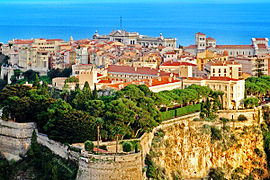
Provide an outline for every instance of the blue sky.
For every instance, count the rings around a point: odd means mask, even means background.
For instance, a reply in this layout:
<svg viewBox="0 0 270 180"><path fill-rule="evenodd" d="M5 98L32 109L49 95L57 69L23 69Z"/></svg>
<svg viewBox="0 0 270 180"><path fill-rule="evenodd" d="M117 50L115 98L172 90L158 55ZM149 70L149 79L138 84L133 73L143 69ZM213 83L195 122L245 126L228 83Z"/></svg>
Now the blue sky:
<svg viewBox="0 0 270 180"><path fill-rule="evenodd" d="M111 2L130 3L169 3L167 2L174 3L219 3L260 3L269 2L269 0L0 0L0 3L7 3L7 4L11 3L30 4L34 3L35 4L42 3L40 4L46 3L44 4L51 3L55 4L64 3L106 3Z"/></svg>

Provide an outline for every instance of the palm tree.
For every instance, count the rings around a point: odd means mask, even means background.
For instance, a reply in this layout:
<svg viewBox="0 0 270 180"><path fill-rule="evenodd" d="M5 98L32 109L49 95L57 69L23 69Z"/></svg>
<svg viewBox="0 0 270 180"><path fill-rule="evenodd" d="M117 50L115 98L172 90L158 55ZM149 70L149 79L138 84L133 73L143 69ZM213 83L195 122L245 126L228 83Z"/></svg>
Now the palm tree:
<svg viewBox="0 0 270 180"><path fill-rule="evenodd" d="M118 140L119 136L123 134L123 130L122 127L118 126L114 127L114 129L112 131L113 136L117 137L116 138L116 151L115 155L117 155L118 151Z"/></svg>
<svg viewBox="0 0 270 180"><path fill-rule="evenodd" d="M101 128L104 122L102 118L98 117L98 119L97 117L95 122L97 126L97 153L99 153L99 147L100 133L100 126Z"/></svg>

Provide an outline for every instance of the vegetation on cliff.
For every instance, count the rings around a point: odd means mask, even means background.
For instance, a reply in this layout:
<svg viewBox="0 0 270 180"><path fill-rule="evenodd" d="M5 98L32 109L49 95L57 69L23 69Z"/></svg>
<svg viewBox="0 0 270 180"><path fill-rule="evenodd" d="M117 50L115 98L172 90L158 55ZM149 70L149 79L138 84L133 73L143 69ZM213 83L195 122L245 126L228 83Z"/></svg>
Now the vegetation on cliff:
<svg viewBox="0 0 270 180"><path fill-rule="evenodd" d="M212 91L207 87L193 85L185 89L177 89L170 91L165 91L158 93L152 93L146 85L130 85L117 92L110 96L104 96L98 97L96 89L91 90L87 82L81 91L77 85L75 90L70 92L63 90L60 95L61 99L54 99L48 91L48 86L46 82L39 84L39 77L35 74L35 80L33 84L33 88L26 86L19 85L11 86L7 86L4 90L0 92L0 104L3 109L3 119L12 120L19 122L36 122L38 126L39 131L47 134L52 139L65 143L84 142L87 140L96 140L98 126L97 119L102 118L104 122L101 126L100 133L101 138L105 140L111 140L115 139L114 129L119 126L123 130L118 135L119 139L128 138L133 138L138 137L144 133L150 131L162 122L162 114L167 112L161 112L162 108L169 109L170 105L166 106L168 100L176 107L184 107L176 110L179 115L190 113L196 111L200 108L199 101L209 96L214 100L217 93Z"/></svg>
<svg viewBox="0 0 270 180"><path fill-rule="evenodd" d="M23 158L17 162L9 162L4 158L0 156L0 179L6 180L21 179L45 179L49 180L62 179L69 180L76 179L78 168L78 164L70 160L63 159L57 155L53 154L49 149L37 143L37 137L35 133L33 133L30 147L25 157L21 157Z"/></svg>

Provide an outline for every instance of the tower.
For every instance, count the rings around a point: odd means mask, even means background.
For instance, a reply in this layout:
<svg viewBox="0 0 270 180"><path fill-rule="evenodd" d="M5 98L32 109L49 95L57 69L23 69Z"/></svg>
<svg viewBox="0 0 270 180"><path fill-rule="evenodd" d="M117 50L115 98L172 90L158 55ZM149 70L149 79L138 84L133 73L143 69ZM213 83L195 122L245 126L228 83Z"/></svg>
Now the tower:
<svg viewBox="0 0 270 180"><path fill-rule="evenodd" d="M120 29L122 32L122 16L120 16Z"/></svg>
<svg viewBox="0 0 270 180"><path fill-rule="evenodd" d="M195 44L197 47L197 51L200 52L204 51L206 48L206 35L200 32L199 32L195 34Z"/></svg>

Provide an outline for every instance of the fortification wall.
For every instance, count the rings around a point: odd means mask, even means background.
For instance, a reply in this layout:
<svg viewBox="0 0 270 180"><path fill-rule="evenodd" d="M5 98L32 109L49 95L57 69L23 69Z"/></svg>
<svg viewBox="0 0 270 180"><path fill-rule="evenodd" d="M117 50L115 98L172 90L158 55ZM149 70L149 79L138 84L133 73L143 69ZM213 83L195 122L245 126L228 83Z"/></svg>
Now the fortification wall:
<svg viewBox="0 0 270 180"><path fill-rule="evenodd" d="M142 170L141 153L139 152L140 153L135 153L131 154L114 156L115 155L95 155L91 154L86 158L80 158L79 165L79 172L77 176L77 180L105 180L110 179L137 180L142 179Z"/></svg>
<svg viewBox="0 0 270 180"><path fill-rule="evenodd" d="M22 159L19 157L25 155L28 150L29 146L30 146L32 134L35 129L36 131L36 127L35 123L17 123L10 121L6 121L0 120L0 152L9 160L13 159L17 161L17 160Z"/></svg>

